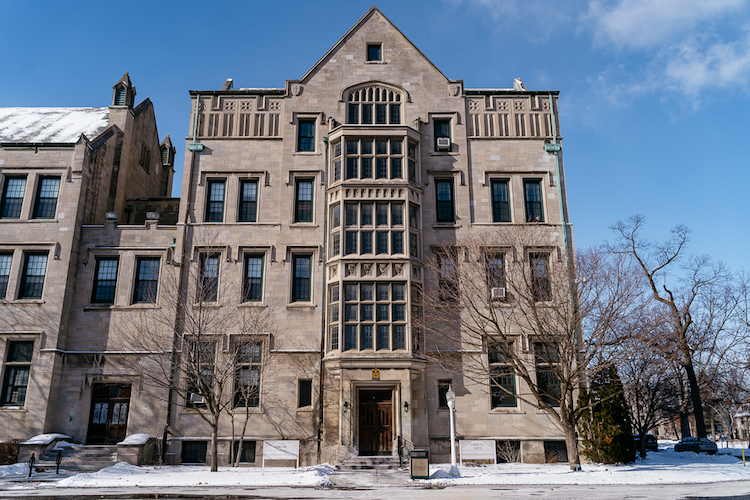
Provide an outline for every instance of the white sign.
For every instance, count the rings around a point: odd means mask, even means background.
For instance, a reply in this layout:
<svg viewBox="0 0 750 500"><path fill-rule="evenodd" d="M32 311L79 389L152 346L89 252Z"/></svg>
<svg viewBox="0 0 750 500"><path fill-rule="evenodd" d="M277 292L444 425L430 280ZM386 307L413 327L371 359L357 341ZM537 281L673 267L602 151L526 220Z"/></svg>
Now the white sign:
<svg viewBox="0 0 750 500"><path fill-rule="evenodd" d="M460 456L460 461L462 464L464 459L485 459L492 460L496 464L496 455L495 440L459 440Z"/></svg>
<svg viewBox="0 0 750 500"><path fill-rule="evenodd" d="M274 460L296 460L297 466L299 468L299 440L264 440L262 467L265 467L265 459Z"/></svg>

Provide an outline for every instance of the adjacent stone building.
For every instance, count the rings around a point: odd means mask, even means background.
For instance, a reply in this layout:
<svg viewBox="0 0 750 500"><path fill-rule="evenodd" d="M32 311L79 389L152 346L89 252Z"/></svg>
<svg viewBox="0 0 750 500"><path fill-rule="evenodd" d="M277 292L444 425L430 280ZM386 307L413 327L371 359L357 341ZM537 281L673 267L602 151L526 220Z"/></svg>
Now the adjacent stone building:
<svg viewBox="0 0 750 500"><path fill-rule="evenodd" d="M532 225L555 239L547 255L571 254L557 110L557 91L528 91L519 79L505 89L469 89L442 74L377 8L373 8L302 77L276 89L236 88L230 79L218 90L190 91L191 111L179 211L168 201L153 198L169 192L171 144L157 145L156 130L132 133L123 125L107 137L125 137L109 147L104 127L67 145L69 151L28 139L25 144L1 144L3 207L11 207L18 180L26 176L28 187L17 219L0 218L3 248L13 251L0 327L5 350L2 418L9 437L26 437L39 432L61 432L85 442L115 442L130 434L168 432L167 459L185 462L205 461L211 429L204 417L210 396L199 387L205 379L223 390L225 409L217 423L220 464L230 463L232 439L247 420L242 461L260 465L262 440L300 439L301 463L339 462L358 455L403 455L411 448L430 448L433 461L449 460L449 415L445 399L449 384L459 389L460 378L431 361L419 332L420 294L430 294L427 264L442 245L454 243L466 235ZM562 433L548 416L514 398L498 403L489 390L466 386L457 391L457 432L461 438L518 442L523 461L544 461L544 450L564 450ZM154 329L165 354L173 347L187 360L191 338L200 339L201 375L177 374L171 389L148 382L157 371L150 350L124 347L137 319L166 313L175 319ZM62 180L56 218L35 220L32 208L40 199L38 184L50 176ZM129 79L116 85L113 106L98 113L121 114L134 122L143 104L133 109ZM43 267L31 262L44 254L49 259L42 291L28 297L29 276L45 276ZM26 370L32 381L22 402L12 381L14 370ZM95 161L99 143L121 153L122 160ZM220 373L232 358L231 375ZM134 369L133 359L142 359L143 370ZM196 318L216 318L198 327Z"/></svg>

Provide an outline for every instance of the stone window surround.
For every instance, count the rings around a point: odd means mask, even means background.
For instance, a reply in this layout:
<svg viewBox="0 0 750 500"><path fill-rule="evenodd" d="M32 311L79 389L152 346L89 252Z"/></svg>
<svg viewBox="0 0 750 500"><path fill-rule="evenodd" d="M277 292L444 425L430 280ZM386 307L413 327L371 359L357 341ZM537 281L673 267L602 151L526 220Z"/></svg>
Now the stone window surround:
<svg viewBox="0 0 750 500"><path fill-rule="evenodd" d="M8 168L0 170L0 195L5 193L6 177L26 177L26 182L20 216L19 218L0 218L0 224L24 221L24 222L43 223L55 222L65 214L60 212L60 201L62 197L64 187L65 169L45 167L40 169L31 169L27 168L19 169L10 169ZM43 218L39 219L34 217L34 213L37 200L37 196L42 178L57 177L61 179L58 194L58 202L54 217L50 218Z"/></svg>

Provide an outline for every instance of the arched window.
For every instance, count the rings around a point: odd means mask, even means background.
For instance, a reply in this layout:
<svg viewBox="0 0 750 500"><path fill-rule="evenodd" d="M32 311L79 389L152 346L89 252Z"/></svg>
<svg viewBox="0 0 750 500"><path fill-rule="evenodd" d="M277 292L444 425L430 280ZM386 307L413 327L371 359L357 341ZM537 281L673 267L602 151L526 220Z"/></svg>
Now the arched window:
<svg viewBox="0 0 750 500"><path fill-rule="evenodd" d="M347 124L401 124L401 108L402 96L400 92L378 85L372 85L351 90L346 98L347 102Z"/></svg>

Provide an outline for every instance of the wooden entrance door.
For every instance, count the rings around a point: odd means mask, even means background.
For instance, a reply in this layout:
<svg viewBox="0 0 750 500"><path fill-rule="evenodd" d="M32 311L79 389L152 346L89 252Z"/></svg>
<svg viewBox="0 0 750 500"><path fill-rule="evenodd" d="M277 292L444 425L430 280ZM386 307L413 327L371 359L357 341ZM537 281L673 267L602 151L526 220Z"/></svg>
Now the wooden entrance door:
<svg viewBox="0 0 750 500"><path fill-rule="evenodd" d="M127 422L131 389L130 384L94 384L93 389L92 401L87 438L87 444L115 444L123 440L126 435Z"/></svg>
<svg viewBox="0 0 750 500"><path fill-rule="evenodd" d="M359 410L359 449L360 455L392 455L392 390L363 390L359 392L360 405Z"/></svg>

